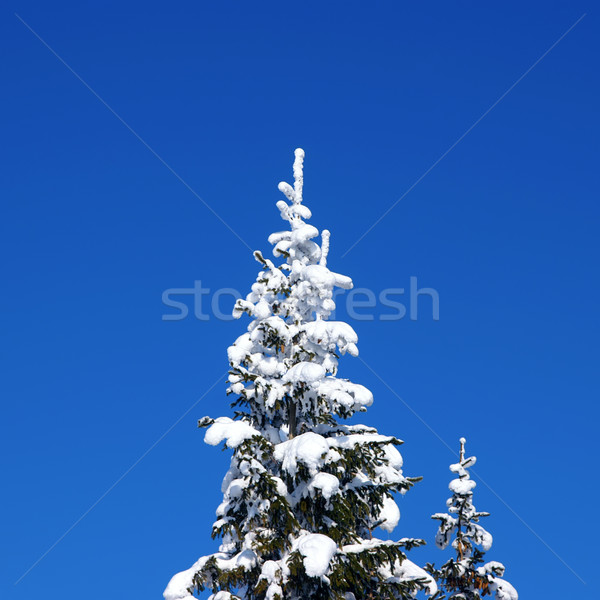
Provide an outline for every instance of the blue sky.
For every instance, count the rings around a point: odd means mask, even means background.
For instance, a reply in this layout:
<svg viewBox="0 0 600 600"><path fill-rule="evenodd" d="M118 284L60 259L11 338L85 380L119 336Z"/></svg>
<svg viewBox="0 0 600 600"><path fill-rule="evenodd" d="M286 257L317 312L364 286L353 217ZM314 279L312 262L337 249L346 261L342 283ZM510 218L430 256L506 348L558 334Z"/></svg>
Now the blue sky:
<svg viewBox="0 0 600 600"><path fill-rule="evenodd" d="M362 361L346 357L339 373L373 389L376 402L363 421L404 439L405 473L425 477L401 502L402 519L396 534L426 538L430 545L413 553L417 562L446 560L433 544L435 526L429 514L443 510L458 437L467 436L467 451L478 456L475 506L492 513L486 524L496 540L487 557L504 562L522 598L594 597L598 397L598 177L599 147L598 16L591 3L574 2L486 3L327 2L277 3L5 3L0 24L2 103L1 120L2 260L0 469L4 490L0 503L0 596L12 600L34 597L104 599L159 598L171 575L217 547L209 534L228 455L203 444L196 419L230 413L225 395L226 348L247 324L213 319L164 321L163 290L202 284L212 290L228 287L247 292L257 268L246 246L208 209L207 204L252 248L268 251L267 235L283 226L275 206L278 181L290 179L294 147L306 149L305 196L316 226L333 230L329 267L352 277L358 288L408 288L411 276L440 294L440 319L433 321L427 297L420 299L418 320L381 321L382 306L375 307L373 321L355 321ZM99 499L94 508L29 571L30 567ZM349 252L345 252L394 204L394 208Z"/></svg>

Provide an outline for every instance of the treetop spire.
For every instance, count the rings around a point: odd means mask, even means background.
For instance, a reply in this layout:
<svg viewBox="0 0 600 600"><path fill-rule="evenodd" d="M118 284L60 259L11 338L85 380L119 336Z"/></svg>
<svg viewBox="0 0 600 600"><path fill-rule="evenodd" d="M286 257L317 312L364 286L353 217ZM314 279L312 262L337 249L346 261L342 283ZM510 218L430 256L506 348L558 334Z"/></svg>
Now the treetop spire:
<svg viewBox="0 0 600 600"><path fill-rule="evenodd" d="M295 204L301 204L303 200L303 165L305 154L304 150L298 147L295 151L295 158L293 166L294 184L293 188L287 183L282 181L278 185L279 190L284 193L289 200Z"/></svg>
<svg viewBox="0 0 600 600"><path fill-rule="evenodd" d="M319 264L323 266L327 266L327 258L329 250L330 232L329 230L323 230L321 233L322 240L321 251L321 256Z"/></svg>
<svg viewBox="0 0 600 600"><path fill-rule="evenodd" d="M302 203L303 181L303 163L305 155L304 149L298 148L295 151L295 159L293 167L294 179L295 203Z"/></svg>

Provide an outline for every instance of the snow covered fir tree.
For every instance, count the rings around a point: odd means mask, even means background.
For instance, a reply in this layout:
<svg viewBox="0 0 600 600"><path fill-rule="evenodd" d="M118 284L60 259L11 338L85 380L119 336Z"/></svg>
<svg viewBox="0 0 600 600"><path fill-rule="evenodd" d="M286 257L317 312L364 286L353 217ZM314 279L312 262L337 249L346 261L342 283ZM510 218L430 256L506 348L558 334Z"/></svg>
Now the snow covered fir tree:
<svg viewBox="0 0 600 600"><path fill-rule="evenodd" d="M295 150L294 185L279 183L279 190L287 197L276 204L289 229L269 236L278 265L257 251L254 256L262 268L246 299L236 301L234 316L248 315L251 320L247 330L228 350L229 365L228 392L233 398L234 417L202 418L198 425L206 428L205 441L213 446L223 443L233 450L231 465L222 485L223 497L211 535L222 540L218 553L202 557L188 569L174 576L164 593L165 600L190 600L205 590L212 600L372 600L413 598L420 589L431 595L437 591L432 576L406 558L406 552L424 541L405 538L394 541L378 539L377 530L393 531L401 517L393 494L404 494L417 479L404 476L398 438L379 434L372 426L343 424L343 420L370 407L374 398L367 388L337 376L340 354L358 355L356 332L347 323L327 320L334 307L333 288L351 289L352 280L327 268L330 232L319 231L306 222L312 214L303 201L303 150Z"/></svg>
<svg viewBox="0 0 600 600"><path fill-rule="evenodd" d="M446 549L450 543L456 552L456 557L449 560L438 569L429 564L426 569L435 577L441 591L435 598L447 598L451 600L479 600L486 596L495 594L496 600L518 600L518 595L513 586L502 578L505 568L503 564L495 561L485 562L484 555L492 546L492 536L479 523L480 519L490 515L486 512L478 512L472 502L473 493L476 483L470 479L468 468L475 464L476 457L465 458L465 438L461 438L459 462L450 466L450 470L459 476L448 485L453 495L447 500L448 513L435 513L432 518L441 521L436 537L436 543L439 548Z"/></svg>

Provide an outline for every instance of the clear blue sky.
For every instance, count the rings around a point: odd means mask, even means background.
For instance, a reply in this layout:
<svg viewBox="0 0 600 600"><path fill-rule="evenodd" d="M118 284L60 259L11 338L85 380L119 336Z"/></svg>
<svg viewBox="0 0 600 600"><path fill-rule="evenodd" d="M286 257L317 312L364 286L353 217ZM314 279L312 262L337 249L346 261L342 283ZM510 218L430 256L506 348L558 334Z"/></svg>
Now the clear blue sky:
<svg viewBox="0 0 600 600"><path fill-rule="evenodd" d="M82 598L122 600L159 598L171 575L217 547L209 535L228 455L203 444L196 418L230 413L223 383L216 386L15 587L14 582L176 422L226 370L226 349L247 323L193 320L165 321L161 293L169 287L249 288L258 269L249 251L210 211L15 15L15 11L165 162L253 248L269 251L266 236L284 226L275 207L278 181L290 178L294 147L302 146L307 152L305 196L317 226L332 229L331 268L351 276L360 288L408 287L411 275L440 294L440 321L432 321L423 297L418 320L355 322L362 359L345 358L340 373L373 389L376 403L363 420L403 439L406 473L426 478L402 500L398 536L424 537L430 544L412 555L417 562L447 558L432 545L435 525L428 515L444 509L453 453L462 434L478 458L475 506L492 513L486 524L496 540L488 558L503 561L522 598L595 598L597 475L598 371L598 177L599 149L598 14L591 2L495 3L322 2L4 3L0 23L2 244L0 477L0 596L6 600ZM585 12L584 18L343 258L343 253L451 147ZM405 401L395 397L365 362Z"/></svg>

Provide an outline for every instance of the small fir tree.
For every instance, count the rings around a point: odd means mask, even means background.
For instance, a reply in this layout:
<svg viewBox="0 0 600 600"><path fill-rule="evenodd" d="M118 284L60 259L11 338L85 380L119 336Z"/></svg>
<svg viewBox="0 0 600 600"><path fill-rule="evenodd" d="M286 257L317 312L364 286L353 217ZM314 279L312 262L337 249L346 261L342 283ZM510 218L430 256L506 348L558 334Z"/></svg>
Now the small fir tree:
<svg viewBox="0 0 600 600"><path fill-rule="evenodd" d="M429 575L406 558L405 551L424 542L416 539L384 540L375 537L377 527L392 532L400 517L393 493L404 494L417 479L403 476L397 437L380 435L371 427L338 423L371 405L373 396L367 388L337 376L340 354L358 355L356 334L348 323L327 320L334 308L333 288L351 289L351 279L328 269L329 231L322 231L320 245L313 241L320 232L307 222L312 212L302 203L304 151L295 151L294 185L278 184L287 200L276 204L291 229L270 235L274 256L284 261L277 265L257 251L253 254L262 267L249 295L235 304L234 315L238 317L245 313L252 319L247 331L227 350L230 366L228 391L234 398L235 418L200 419L199 426L208 428L204 440L211 445L223 443L233 450L231 466L222 484L223 502L218 508L212 534L222 540L219 552L199 559L191 568L174 576L164 594L166 600L192 600L193 595L209 589L211 600L355 600L408 599L422 589L435 594L435 583Z"/></svg>
<svg viewBox="0 0 600 600"><path fill-rule="evenodd" d="M456 552L456 558L452 558L438 569L430 564L426 568L434 577L438 584L440 591L436 598L447 598L451 600L479 600L485 596L495 594L496 600L518 600L518 594L512 585L501 578L505 570L504 565L496 561L484 562L484 556L492 544L492 536L479 523L480 518L490 515L486 512L478 512L472 502L473 493L476 483L471 479L467 469L475 464L476 457L465 458L465 438L461 438L459 462L450 466L450 470L459 476L448 485L453 495L447 501L448 513L435 513L432 518L441 521L436 537L436 545L443 550L451 543Z"/></svg>

